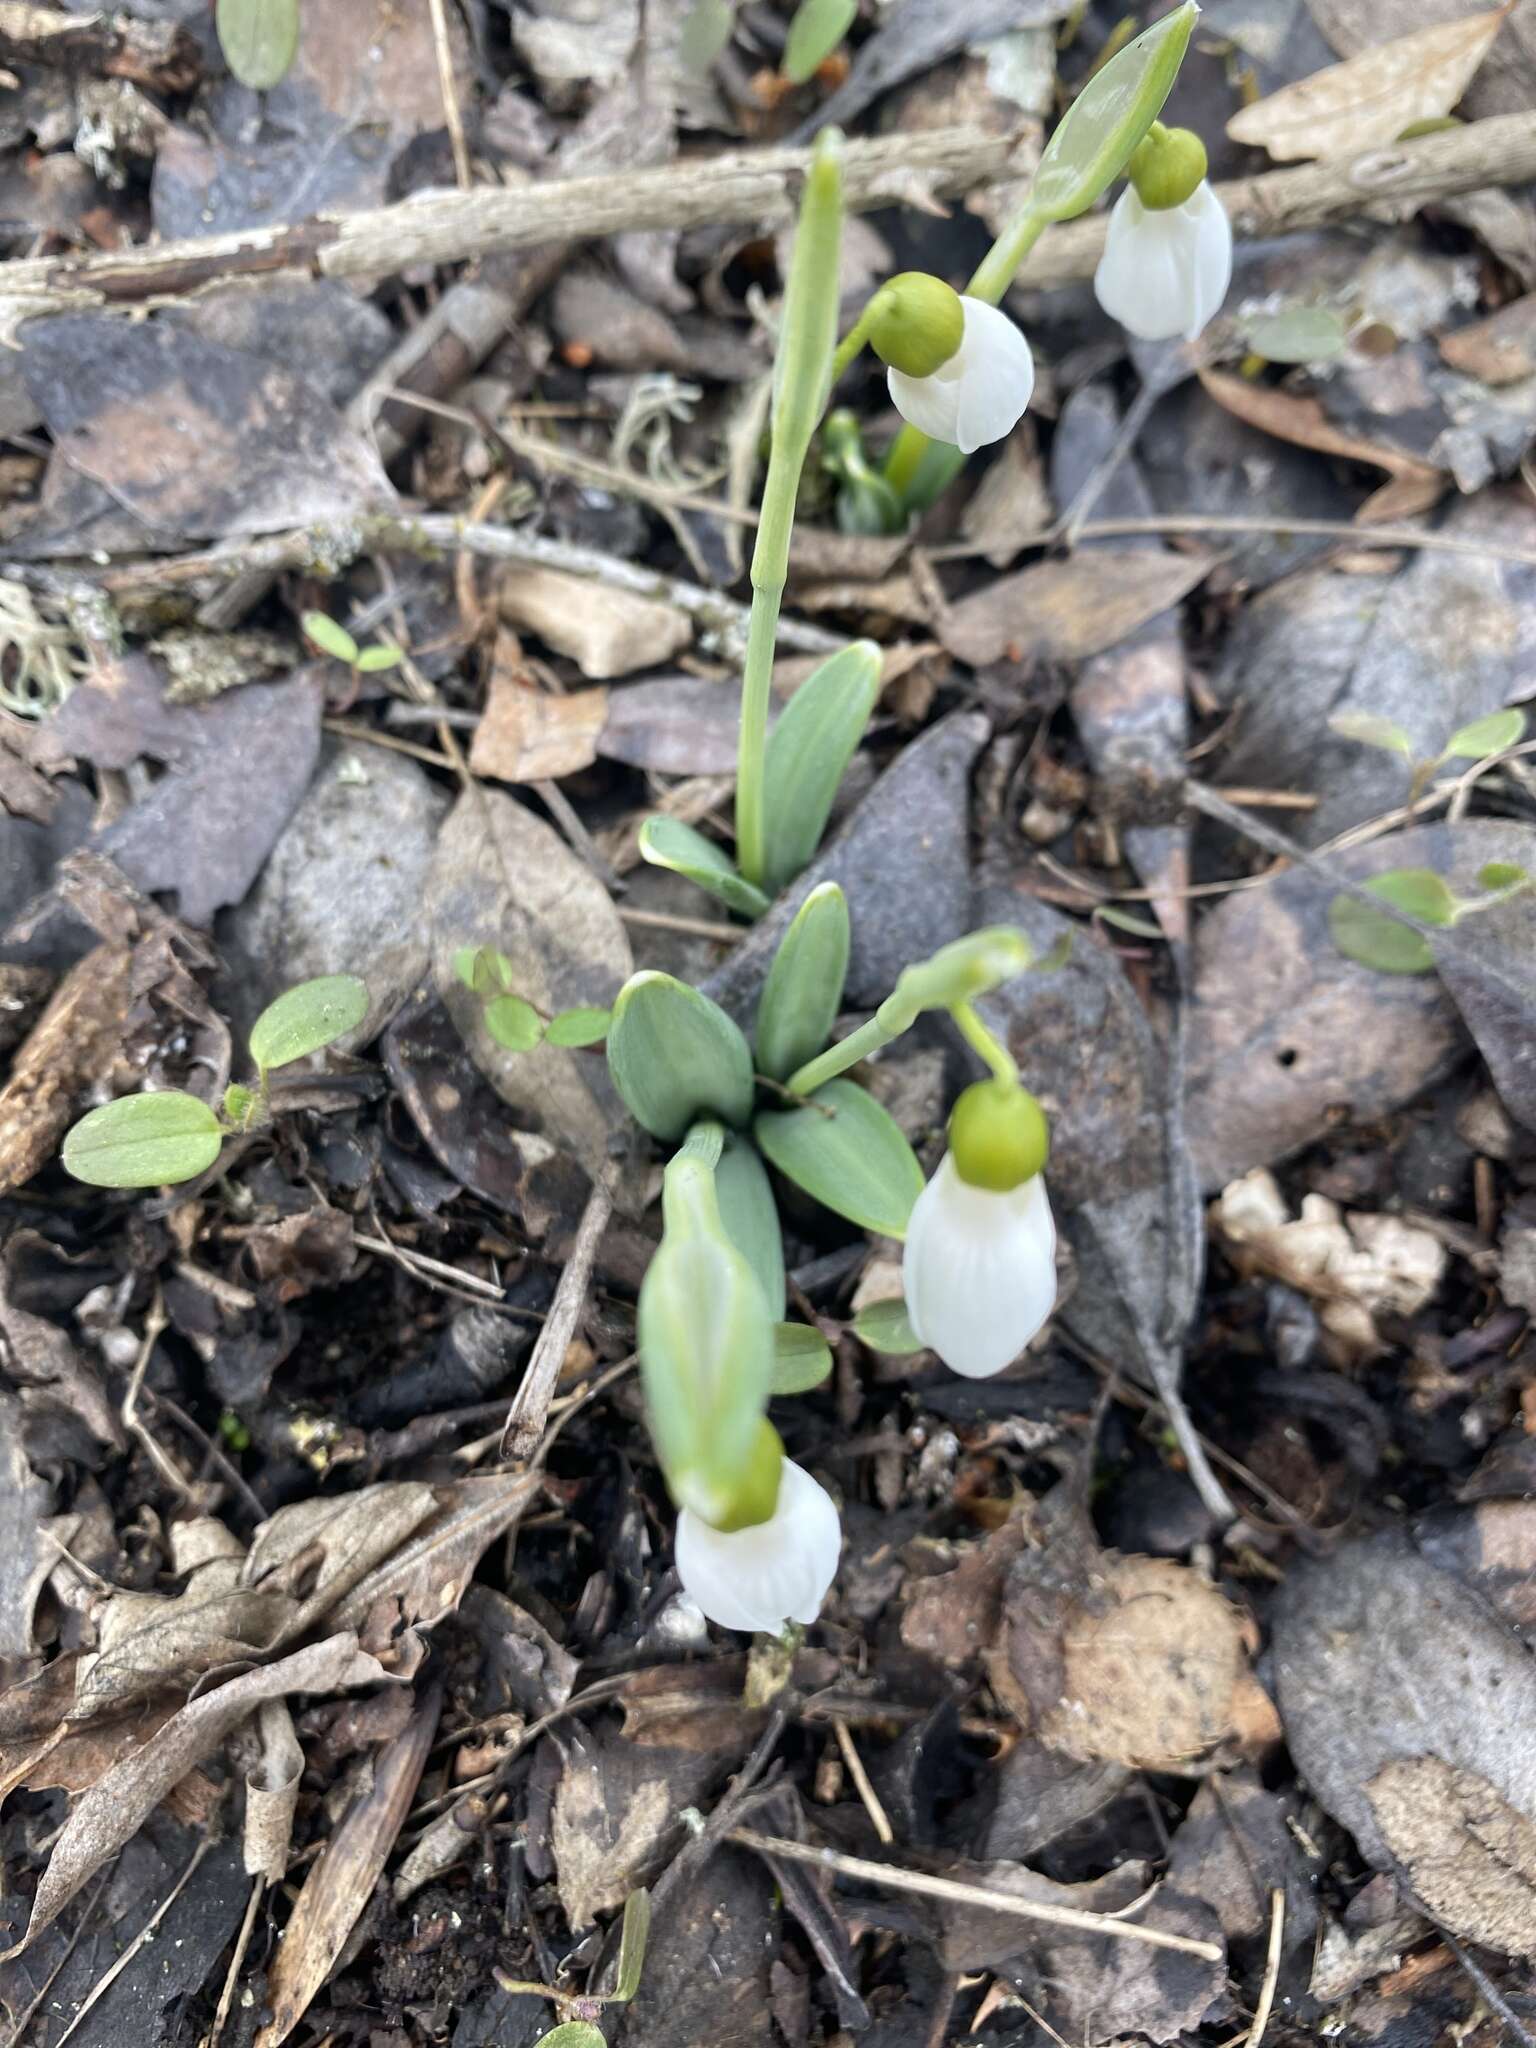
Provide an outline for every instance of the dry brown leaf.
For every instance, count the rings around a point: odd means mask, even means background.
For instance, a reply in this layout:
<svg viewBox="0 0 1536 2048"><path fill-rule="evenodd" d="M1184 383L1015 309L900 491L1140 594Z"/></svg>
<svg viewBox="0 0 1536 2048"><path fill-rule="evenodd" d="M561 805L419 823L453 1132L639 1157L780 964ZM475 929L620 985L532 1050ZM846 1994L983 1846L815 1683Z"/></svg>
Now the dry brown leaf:
<svg viewBox="0 0 1536 2048"><path fill-rule="evenodd" d="M1529 293L1479 320L1437 337L1437 346L1444 362L1493 388L1515 384L1536 373L1536 293Z"/></svg>
<svg viewBox="0 0 1536 2048"><path fill-rule="evenodd" d="M276 2048L290 2033L327 1977L372 1893L408 1813L438 1724L442 1695L434 1687L402 1733L377 1755L369 1789L359 1798L330 1837L304 1882L268 1976L266 2001L273 2015L256 2036L254 2048Z"/></svg>
<svg viewBox="0 0 1536 2048"><path fill-rule="evenodd" d="M315 1498L289 1504L256 1529L241 1582L268 1592L280 1589L294 1607L284 1635L289 1640L331 1614L367 1576L400 1552L410 1537L437 1512L437 1491L420 1482L384 1482L338 1499ZM357 1622L337 1622L339 1626L357 1626Z"/></svg>
<svg viewBox="0 0 1536 2048"><path fill-rule="evenodd" d="M292 1829L304 1759L286 1700L266 1701L256 1717L260 1754L257 1763L246 1773L246 1806L243 1839L244 1868L249 1876L264 1876L269 1883L279 1883L286 1873Z"/></svg>
<svg viewBox="0 0 1536 2048"><path fill-rule="evenodd" d="M51 1255L53 1248L34 1232L14 1230L0 1253L0 1336L5 1342L10 1382L20 1388L23 1406L51 1405L75 1414L98 1440L120 1451L124 1441L118 1415L107 1399L95 1369L58 1326L15 1305L10 1298L14 1267L32 1250L39 1247Z"/></svg>
<svg viewBox="0 0 1536 2048"><path fill-rule="evenodd" d="M1479 1774L1428 1755L1386 1763L1364 1787L1387 1847L1410 1873L1415 1893L1432 1912L1467 1939L1515 1955L1536 1954L1536 1823L1513 1807L1494 1785Z"/></svg>
<svg viewBox="0 0 1536 2048"><path fill-rule="evenodd" d="M1414 123L1446 117L1460 100L1509 11L1508 5L1459 20L1433 25L1376 46L1285 87L1233 115L1226 130L1233 141L1266 148L1277 160L1312 159L1373 149L1394 142Z"/></svg>
<svg viewBox="0 0 1536 2048"><path fill-rule="evenodd" d="M1375 466L1387 472L1392 482L1367 500L1356 515L1360 525L1402 519L1428 509L1444 494L1448 480L1441 471L1399 451L1340 431L1328 420L1320 400L1250 383L1241 377L1203 369L1199 379L1209 395L1234 417L1272 436L1324 454Z"/></svg>
<svg viewBox="0 0 1536 2048"><path fill-rule="evenodd" d="M663 601L608 587L586 578L536 566L509 569L499 591L500 614L507 623L534 633L550 648L573 659L583 674L596 681L621 676L668 661L690 644L693 630L687 615Z"/></svg>
<svg viewBox="0 0 1536 2048"><path fill-rule="evenodd" d="M166 1721L145 1746L133 1752L76 1801L55 1841L51 1857L37 1888L26 1934L0 1961L16 1956L46 1929L95 1872L124 1845L170 1790L265 1701L298 1692L325 1694L375 1682L387 1676L378 1660L360 1651L356 1635L347 1631L295 1652L271 1665L253 1670L193 1700Z"/></svg>
<svg viewBox="0 0 1536 2048"><path fill-rule="evenodd" d="M428 1628L456 1608L484 1550L516 1522L542 1483L539 1472L469 1478L433 1489L435 1512L412 1538L356 1584L334 1612L339 1625L360 1627L379 1601L397 1603L405 1625L411 1628Z"/></svg>
<svg viewBox="0 0 1536 2048"><path fill-rule="evenodd" d="M614 1812L607 1801L600 1757L589 1756L578 1739L569 1748L554 1805L551 1835L562 1905L573 1931L590 1926L598 1914L619 1907L675 1820L668 1779L661 1774L627 1786L620 1811Z"/></svg>
<svg viewBox="0 0 1536 2048"><path fill-rule="evenodd" d="M82 1090L108 1073L120 1053L130 993L129 979L130 951L123 947L103 945L92 950L68 972L14 1062L9 1079L0 1094L0 1194L27 1182L52 1154L80 1105Z"/></svg>
<svg viewBox="0 0 1536 2048"><path fill-rule="evenodd" d="M485 709L473 737L469 766L474 774L517 784L572 775L594 764L598 741L609 712L609 691L600 687L559 696L539 690L516 676L498 672L492 676Z"/></svg>
<svg viewBox="0 0 1536 2048"><path fill-rule="evenodd" d="M1061 561L1043 562L994 581L947 609L936 629L949 653L976 668L1002 659L1079 661L1117 644L1149 619L1169 608L1203 580L1213 563L1209 556L1165 556L1148 550L1095 548Z"/></svg>

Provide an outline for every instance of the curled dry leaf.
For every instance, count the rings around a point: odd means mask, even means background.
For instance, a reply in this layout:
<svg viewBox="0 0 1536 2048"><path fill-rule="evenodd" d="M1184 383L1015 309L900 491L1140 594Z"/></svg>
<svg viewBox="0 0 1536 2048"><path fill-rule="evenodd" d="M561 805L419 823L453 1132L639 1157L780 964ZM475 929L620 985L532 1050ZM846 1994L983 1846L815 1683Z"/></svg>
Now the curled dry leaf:
<svg viewBox="0 0 1536 2048"><path fill-rule="evenodd" d="M12 1065L9 1078L0 1093L0 1194L26 1183L51 1156L81 1104L85 1089L107 1077L120 1055L130 996L129 969L132 956L126 947L101 944L85 956L65 976Z"/></svg>
<svg viewBox="0 0 1536 2048"><path fill-rule="evenodd" d="M244 1865L247 1875L265 1877L269 1883L280 1883L286 1872L292 1829L304 1759L286 1700L264 1702L255 1719L261 1755L246 1775L246 1805L243 1843Z"/></svg>
<svg viewBox="0 0 1536 2048"><path fill-rule="evenodd" d="M1457 105L1510 10L1507 5L1454 20L1434 24L1367 49L1241 109L1227 122L1227 134L1235 141L1267 149L1272 157L1287 160L1357 153L1395 142L1413 124L1444 118Z"/></svg>
<svg viewBox="0 0 1536 2048"><path fill-rule="evenodd" d="M247 1716L268 1700L294 1693L329 1693L375 1682L386 1676L383 1665L359 1649L356 1635L345 1631L236 1678L194 1700L174 1714L143 1747L133 1752L76 1801L54 1843L51 1858L38 1886L25 1936L8 1954L15 1955L38 1937L55 1919L91 1876L130 1839L152 1810L195 1765L212 1753Z"/></svg>
<svg viewBox="0 0 1536 2048"><path fill-rule="evenodd" d="M1320 399L1254 383L1234 375L1202 369L1199 380L1212 399L1239 420L1277 438L1328 455L1386 470L1392 481L1367 500L1356 516L1364 524L1404 519L1431 508L1443 494L1448 480L1440 470L1385 444L1344 432L1330 422Z"/></svg>
<svg viewBox="0 0 1536 2048"><path fill-rule="evenodd" d="M408 1628L428 1628L456 1608L485 1549L513 1525L538 1490L541 1476L536 1472L465 1479L430 1490L432 1512L420 1522L410 1540L389 1551L383 1561L353 1583L333 1614L339 1625L360 1627L380 1601L392 1605Z"/></svg>

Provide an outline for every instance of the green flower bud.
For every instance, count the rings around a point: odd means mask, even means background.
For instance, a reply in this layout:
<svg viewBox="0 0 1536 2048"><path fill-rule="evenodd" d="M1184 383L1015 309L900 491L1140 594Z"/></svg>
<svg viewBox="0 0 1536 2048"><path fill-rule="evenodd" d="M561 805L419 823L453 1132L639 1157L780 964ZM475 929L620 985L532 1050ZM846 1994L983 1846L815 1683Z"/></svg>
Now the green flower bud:
<svg viewBox="0 0 1536 2048"><path fill-rule="evenodd" d="M1208 165L1207 153L1201 138L1190 129L1168 129L1156 121L1129 161L1128 174L1143 205L1150 210L1168 210L1182 205L1192 197L1206 177Z"/></svg>
<svg viewBox="0 0 1536 2048"><path fill-rule="evenodd" d="M1021 1086L994 1077L969 1086L957 1100L950 1119L949 1144L957 1173L970 1185L1000 1193L1010 1191L1043 1171L1049 1154L1049 1126L1039 1102Z"/></svg>
<svg viewBox="0 0 1536 2048"><path fill-rule="evenodd" d="M783 1458L782 1440L766 1417L759 1422L748 1463L740 1475L736 1489L724 1513L713 1517L713 1526L725 1534L770 1521L777 1507Z"/></svg>
<svg viewBox="0 0 1536 2048"><path fill-rule="evenodd" d="M912 377L929 377L958 353L964 334L964 312L960 297L947 283L927 273L906 271L882 286L869 307L868 344L887 366Z"/></svg>

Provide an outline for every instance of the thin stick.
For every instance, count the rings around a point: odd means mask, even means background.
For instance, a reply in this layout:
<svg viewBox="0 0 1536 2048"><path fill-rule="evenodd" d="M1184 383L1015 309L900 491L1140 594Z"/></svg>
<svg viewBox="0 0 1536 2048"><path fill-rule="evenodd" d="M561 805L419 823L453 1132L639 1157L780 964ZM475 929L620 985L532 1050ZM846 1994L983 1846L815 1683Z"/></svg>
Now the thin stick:
<svg viewBox="0 0 1536 2048"><path fill-rule="evenodd" d="M472 188L473 178L454 72L452 48L443 0L428 0L441 95L452 151L457 184L464 193Z"/></svg>
<svg viewBox="0 0 1536 2048"><path fill-rule="evenodd" d="M382 1237L355 1233L354 1242L358 1247L390 1258L421 1279L433 1278L450 1284L446 1291L457 1291L471 1297L497 1303L501 1303L503 1288L477 1275L454 1267L411 1248L397 1245Z"/></svg>
<svg viewBox="0 0 1536 2048"><path fill-rule="evenodd" d="M754 1830L740 1827L731 1830L726 1839L768 1857L804 1864L877 1886L1076 1930L1098 1936L1127 1939L1195 1955L1218 1963L1226 1952L1221 1944L1178 1935L1084 1910L1031 1901L979 1886L908 1870L789 1839L763 1835Z"/></svg>
<svg viewBox="0 0 1536 2048"><path fill-rule="evenodd" d="M157 1287L145 1324L143 1336L120 1410L122 1425L141 1443L162 1480L184 1499L191 1498L194 1490L191 1483L138 1415L138 1403L149 1361L155 1344L167 1326L161 1293Z"/></svg>
<svg viewBox="0 0 1536 2048"><path fill-rule="evenodd" d="M213 2023L199 2048L217 2048L230 2012L239 1975L254 1930L258 1907L266 1886L266 1878L258 1875L254 1881L221 1992Z"/></svg>
<svg viewBox="0 0 1536 2048"><path fill-rule="evenodd" d="M523 1378L512 1399L502 1437L502 1458L525 1462L537 1453L564 1358L587 1297L597 1251L612 1213L613 1199L610 1187L599 1182L591 1190L574 1243Z"/></svg>
<svg viewBox="0 0 1536 2048"><path fill-rule="evenodd" d="M1461 555L1474 559L1507 561L1522 566L1536 566L1536 550L1509 546L1494 540L1476 541L1415 527L1378 525L1364 526L1347 521L1310 518L1277 518L1259 515L1206 515L1192 513L1088 520L1074 536L1080 540L1141 535L1220 534L1302 535L1343 540L1362 548L1391 549L1404 548ZM985 540L963 541L928 550L928 559L935 561L970 558L990 544ZM1063 537L1060 521L1023 537L1018 543L1019 552L1055 544Z"/></svg>
<svg viewBox="0 0 1536 2048"><path fill-rule="evenodd" d="M1252 2026L1247 2036L1247 2048L1259 2048L1273 2010L1281 1961L1285 1918L1285 1890L1277 1886L1270 1893L1271 1917L1264 1977Z"/></svg>
<svg viewBox="0 0 1536 2048"><path fill-rule="evenodd" d="M834 1717L833 1726L837 1742L847 1768L881 1843L889 1847L896 1839L888 1817L874 1789L850 1731L842 1719Z"/></svg>
<svg viewBox="0 0 1536 2048"><path fill-rule="evenodd" d="M621 905L618 912L622 920L642 927L663 930L735 945L740 943L747 935L745 928L679 914L651 911Z"/></svg>

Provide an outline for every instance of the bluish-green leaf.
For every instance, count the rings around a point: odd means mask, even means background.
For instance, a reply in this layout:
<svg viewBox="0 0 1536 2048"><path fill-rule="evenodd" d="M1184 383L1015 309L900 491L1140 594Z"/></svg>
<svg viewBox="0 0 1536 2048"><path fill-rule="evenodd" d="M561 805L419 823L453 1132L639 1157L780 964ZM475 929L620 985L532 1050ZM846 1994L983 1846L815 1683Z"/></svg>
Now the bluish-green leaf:
<svg viewBox="0 0 1536 2048"><path fill-rule="evenodd" d="M851 930L846 898L837 883L827 882L812 890L781 940L763 986L756 1017L756 1055L760 1072L781 1082L826 1047L841 1004L850 949Z"/></svg>
<svg viewBox="0 0 1536 2048"><path fill-rule="evenodd" d="M249 1042L250 1053L260 1071L267 1072L314 1053L361 1025L368 1011L368 992L365 983L356 976L343 974L316 978L287 990L262 1012L252 1027Z"/></svg>
<svg viewBox="0 0 1536 2048"><path fill-rule="evenodd" d="M741 875L731 860L719 845L686 823L660 814L646 818L639 834L639 851L648 862L684 876L740 915L756 919L767 910L770 898Z"/></svg>
<svg viewBox="0 0 1536 2048"><path fill-rule="evenodd" d="M731 37L734 21L734 10L729 0L695 0L683 22L678 45L678 58L682 69L695 75L707 72L723 53Z"/></svg>
<svg viewBox="0 0 1536 2048"><path fill-rule="evenodd" d="M912 1328L904 1299L896 1298L870 1303L855 1316L852 1327L859 1339L873 1350L896 1356L910 1355L924 1348L920 1339Z"/></svg>
<svg viewBox="0 0 1536 2048"><path fill-rule="evenodd" d="M1475 720L1457 730L1446 745L1441 759L1458 758L1477 760L1502 753L1519 744L1525 733L1527 717L1521 708L1511 707Z"/></svg>
<svg viewBox="0 0 1536 2048"><path fill-rule="evenodd" d="M854 1082L841 1078L827 1082L805 1106L791 1110L763 1112L755 1120L754 1133L760 1150L773 1166L823 1205L866 1229L895 1238L904 1236L911 1210L923 1186L923 1173L907 1140L886 1110Z"/></svg>
<svg viewBox="0 0 1536 2048"><path fill-rule="evenodd" d="M1342 892L1334 898L1329 909L1329 932L1337 949L1351 959L1381 972L1406 975L1427 972L1435 965L1431 946L1420 933ZM1424 868L1388 871L1363 883L1366 891L1425 923L1449 926L1455 919L1456 900L1442 876Z"/></svg>
<svg viewBox="0 0 1536 2048"><path fill-rule="evenodd" d="M487 1003L484 1013L484 1024L492 1039L506 1050L516 1053L530 1051L540 1043L545 1035L543 1020L531 1004L516 995L499 995Z"/></svg>
<svg viewBox="0 0 1536 2048"><path fill-rule="evenodd" d="M831 1372L833 1360L830 1347L818 1331L805 1324L779 1321L773 1331L773 1360L771 1370L771 1393L777 1397L799 1394L823 1383Z"/></svg>
<svg viewBox="0 0 1536 2048"><path fill-rule="evenodd" d="M301 624L306 635L320 650L350 665L355 664L358 658L357 644L349 632L327 614L313 609L303 614Z"/></svg>
<svg viewBox="0 0 1536 2048"><path fill-rule="evenodd" d="M71 1176L91 1186L126 1188L154 1187L192 1180L216 1162L225 1136L213 1111L202 1101L177 1090L127 1096L93 1110L71 1128L62 1147L62 1162Z"/></svg>
<svg viewBox="0 0 1536 2048"><path fill-rule="evenodd" d="M549 1044L561 1047L576 1048L593 1045L605 1038L610 1027L611 1013L608 1009L591 1006L578 1006L555 1013L545 1030L545 1039Z"/></svg>
<svg viewBox="0 0 1536 2048"><path fill-rule="evenodd" d="M721 1219L729 1236L754 1269L772 1320L779 1321L785 1312L786 1288L782 1233L770 1180L759 1156L749 1141L732 1133L715 1168L716 1195Z"/></svg>
<svg viewBox="0 0 1536 2048"><path fill-rule="evenodd" d="M1339 313L1330 307L1297 305L1285 308L1276 313L1255 315L1245 323L1244 335L1249 349L1273 363L1305 363L1322 362L1342 352L1347 339L1346 325Z"/></svg>
<svg viewBox="0 0 1536 2048"><path fill-rule="evenodd" d="M299 35L299 0L217 0L216 29L225 59L235 79L252 90L265 91L279 84L290 68L297 51Z"/></svg>
<svg viewBox="0 0 1536 2048"><path fill-rule="evenodd" d="M765 858L764 885L771 896L805 869L817 851L840 782L864 732L879 691L882 663L881 650L872 642L859 640L822 663L792 697L767 740L764 771Z"/></svg>
<svg viewBox="0 0 1536 2048"><path fill-rule="evenodd" d="M718 1005L700 992L667 975L648 971L631 977L615 1003L607 1043L608 1066L619 1093L638 1123L662 1139L678 1139L697 1117L712 1114L739 1128L750 1120L754 1084L750 1048L739 1029Z"/></svg>
<svg viewBox="0 0 1536 2048"><path fill-rule="evenodd" d="M784 78L794 84L804 84L840 44L857 15L857 0L800 0L788 32L780 69Z"/></svg>
<svg viewBox="0 0 1536 2048"><path fill-rule="evenodd" d="M1036 171L1029 195L1030 210L1050 221L1066 220L1086 211L1124 169L1161 110L1177 76L1199 10L1192 0L1135 38L1090 78L1049 140Z"/></svg>
<svg viewBox="0 0 1536 2048"><path fill-rule="evenodd" d="M638 1887L627 1895L624 1905L615 1988L611 1996L613 2002L626 2003L633 2000L640 1986L651 1920L651 1899L647 1890Z"/></svg>

